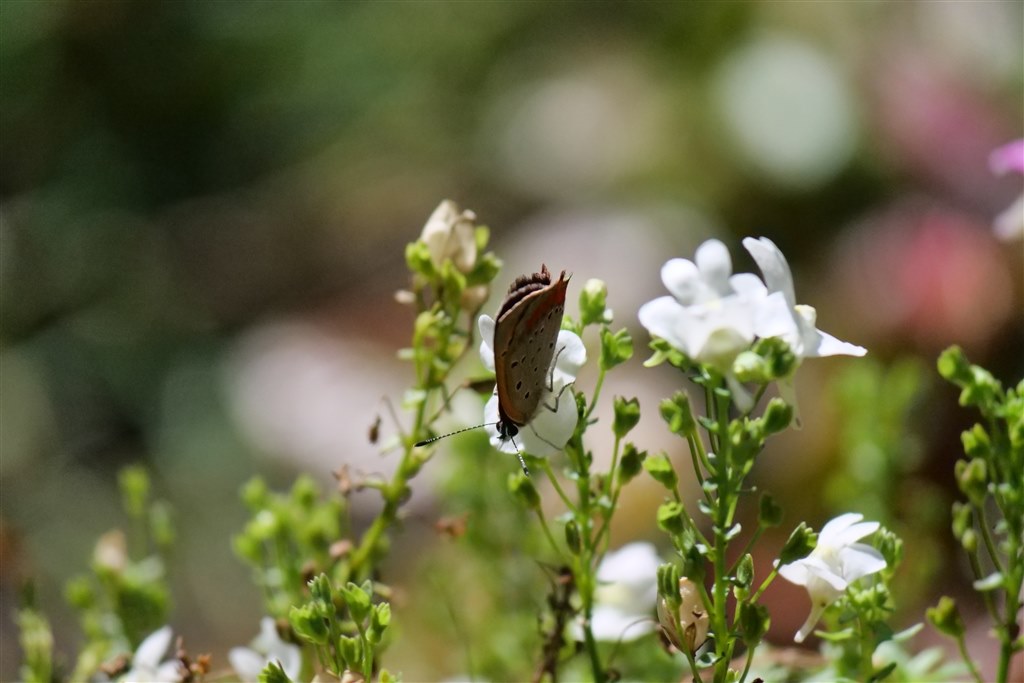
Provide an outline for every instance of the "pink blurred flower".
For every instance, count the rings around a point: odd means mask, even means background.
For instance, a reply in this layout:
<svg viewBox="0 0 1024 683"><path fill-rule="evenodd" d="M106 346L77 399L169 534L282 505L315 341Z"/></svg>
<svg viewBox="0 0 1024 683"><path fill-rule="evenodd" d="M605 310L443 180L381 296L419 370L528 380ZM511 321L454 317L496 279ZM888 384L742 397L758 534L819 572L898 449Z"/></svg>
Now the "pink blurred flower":
<svg viewBox="0 0 1024 683"><path fill-rule="evenodd" d="M907 200L869 216L853 228L841 244L837 272L854 326L876 340L869 345L885 347L885 340L899 344L910 343L932 353L955 342L970 347L986 344L1013 313L1013 280L1006 259L981 222L970 215L929 200Z"/></svg>
<svg viewBox="0 0 1024 683"><path fill-rule="evenodd" d="M989 158L989 165L994 174L1001 175L1013 171L1024 174L1024 139L1020 139L1002 146L992 151ZM995 234L1001 239L1006 240L1024 237L1024 194L1021 194L1013 204L995 218L994 223Z"/></svg>

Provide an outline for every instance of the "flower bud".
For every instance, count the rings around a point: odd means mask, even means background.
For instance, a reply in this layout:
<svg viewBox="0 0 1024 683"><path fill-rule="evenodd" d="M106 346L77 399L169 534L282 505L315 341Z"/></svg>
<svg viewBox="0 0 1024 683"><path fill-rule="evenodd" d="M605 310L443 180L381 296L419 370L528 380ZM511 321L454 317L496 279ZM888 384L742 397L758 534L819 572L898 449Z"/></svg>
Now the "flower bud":
<svg viewBox="0 0 1024 683"><path fill-rule="evenodd" d="M667 455L663 453L659 453L646 459L643 464L643 468L657 481L670 490L674 490L678 483L678 479L670 460Z"/></svg>
<svg viewBox="0 0 1024 683"><path fill-rule="evenodd" d="M965 630L963 621L954 599L944 595L936 606L926 610L926 618L938 631L946 635L956 638L961 638Z"/></svg>
<svg viewBox="0 0 1024 683"><path fill-rule="evenodd" d="M771 399L768 403L763 416L764 429L765 435L768 435L780 432L789 427L793 419L794 412L792 407L780 398L775 398Z"/></svg>
<svg viewBox="0 0 1024 683"><path fill-rule="evenodd" d="M783 512L781 507L770 494L765 493L760 497L759 504L759 521L760 525L766 528L778 526L781 522Z"/></svg>
<svg viewBox="0 0 1024 683"><path fill-rule="evenodd" d="M620 439L636 426L640 418L640 406L637 398L625 399L619 396L615 396L613 400L614 411L613 426L613 433Z"/></svg>
<svg viewBox="0 0 1024 683"><path fill-rule="evenodd" d="M372 584L360 586L350 581L344 587L340 588L340 592L348 608L349 613L357 623L362 623L369 614L371 606L371 600Z"/></svg>
<svg viewBox="0 0 1024 683"><path fill-rule="evenodd" d="M937 366L939 373L944 379L962 386L971 380L971 366L962 350L959 346L952 346L942 352L937 362Z"/></svg>
<svg viewBox="0 0 1024 683"><path fill-rule="evenodd" d="M638 451L635 445L631 443L627 443L624 448L619 464L619 480L620 484L625 484L632 480L642 469L647 456L647 451Z"/></svg>
<svg viewBox="0 0 1024 683"><path fill-rule="evenodd" d="M602 369L607 370L630 359L633 354L633 345L631 336L625 327L613 333L608 327L602 327L600 333L601 348L599 360L599 364Z"/></svg>
<svg viewBox="0 0 1024 683"><path fill-rule="evenodd" d="M607 288L605 283L598 279L589 279L584 285L579 297L580 322L584 326L610 322L610 311L606 310Z"/></svg>
<svg viewBox="0 0 1024 683"><path fill-rule="evenodd" d="M289 622L296 635L303 639L318 645L326 645L329 635L327 624L312 603L300 606L292 606L289 612Z"/></svg>
<svg viewBox="0 0 1024 683"><path fill-rule="evenodd" d="M694 653L707 639L709 628L709 618L702 601L697 585L685 576L678 579L678 586L674 591L674 599L664 594L659 599L657 607L659 622L666 638L679 650Z"/></svg>
<svg viewBox="0 0 1024 683"><path fill-rule="evenodd" d="M971 502L977 505L982 504L986 495L988 474L986 461L982 459L975 459L968 462L960 460L956 463L955 469L958 486Z"/></svg>
<svg viewBox="0 0 1024 683"><path fill-rule="evenodd" d="M686 525L685 509L680 503L674 501L663 503L659 508L657 514L657 521L659 528L671 535L681 534L685 529Z"/></svg>
<svg viewBox="0 0 1024 683"><path fill-rule="evenodd" d="M767 608L763 605L744 602L739 605L739 624L745 643L751 647L760 642L770 627L770 617Z"/></svg>
<svg viewBox="0 0 1024 683"><path fill-rule="evenodd" d="M799 526L792 532L789 538L780 552L779 565L783 566L804 558L808 556L815 547L817 542L817 534L812 530L802 521Z"/></svg>
<svg viewBox="0 0 1024 683"><path fill-rule="evenodd" d="M469 273L477 261L477 246L475 226L476 216L472 211L460 209L456 203L450 200L443 200L427 220L420 237L420 242L426 246L430 261L436 270L440 271L446 261L450 261L462 273Z"/></svg>
<svg viewBox="0 0 1024 683"><path fill-rule="evenodd" d="M680 390L672 398L663 400L659 406L661 415L668 425L671 432L684 436L692 434L696 428L696 423L691 408L688 395Z"/></svg>
<svg viewBox="0 0 1024 683"><path fill-rule="evenodd" d="M579 528L575 521L570 519L565 526L565 540L570 552L576 555L580 553L582 546Z"/></svg>

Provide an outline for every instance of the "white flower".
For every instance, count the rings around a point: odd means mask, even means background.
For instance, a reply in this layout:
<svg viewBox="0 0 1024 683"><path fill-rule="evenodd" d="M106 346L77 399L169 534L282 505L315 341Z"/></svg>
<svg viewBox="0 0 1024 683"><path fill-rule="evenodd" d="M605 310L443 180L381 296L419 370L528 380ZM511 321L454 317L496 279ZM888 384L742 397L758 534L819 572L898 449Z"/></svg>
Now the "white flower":
<svg viewBox="0 0 1024 683"><path fill-rule="evenodd" d="M120 678L121 683L176 683L182 680L180 662L176 659L162 661L170 646L173 636L173 632L171 626L164 626L148 636L142 641L133 655L131 669Z"/></svg>
<svg viewBox="0 0 1024 683"><path fill-rule="evenodd" d="M547 375L550 380L551 389L545 384L537 412L526 426L520 430L516 438L522 450L534 456L543 457L551 455L559 451L573 434L578 418L576 403L571 391L562 391L566 386L573 383L581 367L586 361L586 350L581 339L572 331L560 330L556 342L556 351ZM495 424L499 421L498 400L496 391L484 407L484 420L491 445L503 453L517 453L516 447L510 439L502 439ZM481 336L480 354L483 364L491 371L495 370L493 342L496 321L486 315L482 315L477 322Z"/></svg>
<svg viewBox="0 0 1024 683"><path fill-rule="evenodd" d="M477 250L475 232L476 215L470 210L462 211L454 201L443 200L429 218L423 229L420 240L426 244L434 267L441 270L445 260L450 259L459 271L466 273L473 269L477 258Z"/></svg>
<svg viewBox="0 0 1024 683"><path fill-rule="evenodd" d="M741 352L749 348L757 333L756 322L763 317L776 317L785 312L785 300L781 293L770 293L755 275L747 273L733 275L730 255L722 242L713 239L705 242L697 249L694 262L678 258L668 261L661 270L662 281L673 296L661 297L643 305L638 314L640 321L651 334L662 338L696 362L709 364L724 374L740 410L748 410L753 404L750 395L735 378L731 364Z"/></svg>
<svg viewBox="0 0 1024 683"><path fill-rule="evenodd" d="M782 294L786 303L785 308L773 307L762 307L758 309L758 319L755 326L759 337L781 337L799 359L839 355L863 356L867 353L866 348L842 341L816 328L816 312L813 307L796 303L792 274L784 255L769 238L747 238L743 239L743 244L760 268L769 292Z"/></svg>
<svg viewBox="0 0 1024 683"><path fill-rule="evenodd" d="M260 672L270 663L277 662L291 680L298 680L301 673L301 651L299 647L281 639L277 631L274 618L264 617L260 622L260 633L252 642L250 647L236 647L229 650L228 657L233 669L244 682L257 682Z"/></svg>
<svg viewBox="0 0 1024 683"><path fill-rule="evenodd" d="M795 642L802 642L815 626L825 609L842 595L850 584L860 578L877 572L886 567L886 562L879 552L870 546L855 542L879 529L878 522L861 522L863 515L855 513L846 513L828 522L819 533L817 545L809 556L779 568L779 574L788 581L806 588L812 603L811 611L806 621L795 636Z"/></svg>
<svg viewBox="0 0 1024 683"><path fill-rule="evenodd" d="M996 149L990 154L989 165L994 174L1001 175L1013 171L1024 174L1024 138L1007 144ZM1024 193L1012 205L995 218L994 225L994 231L999 239L1008 240L1024 237Z"/></svg>
<svg viewBox="0 0 1024 683"><path fill-rule="evenodd" d="M594 605L590 624L594 639L601 641L623 641L634 640L657 629L657 624L652 617L657 598L657 571L660 560L653 545L645 542L634 542L606 554L598 568L596 576L598 584L594 596ZM582 629L574 625L576 640L583 640Z"/></svg>

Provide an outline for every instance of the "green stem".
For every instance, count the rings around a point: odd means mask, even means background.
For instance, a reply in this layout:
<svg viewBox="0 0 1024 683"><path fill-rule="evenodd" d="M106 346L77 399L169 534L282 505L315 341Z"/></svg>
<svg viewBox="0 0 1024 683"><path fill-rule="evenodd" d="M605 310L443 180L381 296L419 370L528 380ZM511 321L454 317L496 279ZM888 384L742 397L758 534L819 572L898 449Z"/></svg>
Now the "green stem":
<svg viewBox="0 0 1024 683"><path fill-rule="evenodd" d="M992 563L995 569L1001 573L1005 570L996 549L994 541L991 536L990 530L992 527L989 522L985 505L978 505L976 508L979 514L979 527L983 541Z"/></svg>
<svg viewBox="0 0 1024 683"><path fill-rule="evenodd" d="M958 649L962 658L976 683L985 683L975 663L968 652L963 632L959 632L955 637ZM999 679L1005 681L1005 679Z"/></svg>
<svg viewBox="0 0 1024 683"><path fill-rule="evenodd" d="M575 511L575 505L572 503L563 489L560 485L552 469L548 458L541 459L542 465L542 469L548 477L557 493L562 501L566 506L568 510Z"/></svg>
<svg viewBox="0 0 1024 683"><path fill-rule="evenodd" d="M536 513L540 522L543 533L554 551L557 555L561 555L561 551L552 533L551 532L545 516L542 509L538 506Z"/></svg>
<svg viewBox="0 0 1024 683"><path fill-rule="evenodd" d="M862 618L858 616L857 620L859 636L860 662L859 661L860 679L866 681L870 680L873 674L873 640L871 631L866 626Z"/></svg>

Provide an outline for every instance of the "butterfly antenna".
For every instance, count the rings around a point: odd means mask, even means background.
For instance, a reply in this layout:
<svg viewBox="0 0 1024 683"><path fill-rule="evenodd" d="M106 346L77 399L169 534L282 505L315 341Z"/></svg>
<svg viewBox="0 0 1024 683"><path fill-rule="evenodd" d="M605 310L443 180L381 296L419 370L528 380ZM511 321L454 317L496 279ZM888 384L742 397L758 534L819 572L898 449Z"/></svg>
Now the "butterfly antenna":
<svg viewBox="0 0 1024 683"><path fill-rule="evenodd" d="M418 442L414 444L414 447L421 447L442 439L468 431L495 424L497 423L483 423L483 424L467 427L445 434L429 438Z"/></svg>
<svg viewBox="0 0 1024 683"><path fill-rule="evenodd" d="M515 442L514 437L510 435L509 438L516 449L516 454L518 458L525 476L530 477L530 473L523 457L521 450Z"/></svg>

